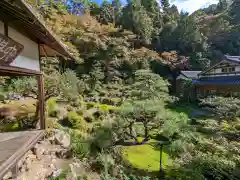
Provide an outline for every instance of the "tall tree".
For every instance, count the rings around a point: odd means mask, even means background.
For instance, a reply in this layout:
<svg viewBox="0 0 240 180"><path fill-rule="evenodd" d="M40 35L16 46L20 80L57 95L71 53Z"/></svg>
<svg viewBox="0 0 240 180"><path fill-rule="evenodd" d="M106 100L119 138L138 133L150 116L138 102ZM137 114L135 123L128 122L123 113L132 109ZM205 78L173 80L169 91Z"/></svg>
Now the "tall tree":
<svg viewBox="0 0 240 180"><path fill-rule="evenodd" d="M161 4L164 10L168 9L170 6L169 0L161 0Z"/></svg>
<svg viewBox="0 0 240 180"><path fill-rule="evenodd" d="M104 0L101 5L100 9L100 13L99 18L100 22L106 24L110 23L114 23L115 19L114 13L114 9L111 3L106 0Z"/></svg>
<svg viewBox="0 0 240 180"><path fill-rule="evenodd" d="M122 6L120 0L113 0L112 2L112 6L114 10L114 23L116 26L120 26L121 25L120 22L121 17L122 13Z"/></svg>
<svg viewBox="0 0 240 180"><path fill-rule="evenodd" d="M89 9L89 1L87 0L68 0L68 4L70 4L69 7L69 9L73 14L80 15L85 12L85 11Z"/></svg>
<svg viewBox="0 0 240 180"><path fill-rule="evenodd" d="M132 31L138 35L140 39L143 39L146 43L150 43L151 42L152 34L154 29L153 24L153 20L149 15L145 9L141 4L141 1L139 0L129 0L129 3L125 6L123 10L123 14L121 20L122 23L124 28L132 30Z"/></svg>

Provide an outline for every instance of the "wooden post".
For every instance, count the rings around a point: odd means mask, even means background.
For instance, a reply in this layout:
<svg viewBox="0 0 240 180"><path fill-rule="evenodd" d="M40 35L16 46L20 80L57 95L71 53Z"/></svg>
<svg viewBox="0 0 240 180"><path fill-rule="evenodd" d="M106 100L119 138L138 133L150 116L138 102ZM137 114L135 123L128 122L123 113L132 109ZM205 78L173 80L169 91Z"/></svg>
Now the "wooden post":
<svg viewBox="0 0 240 180"><path fill-rule="evenodd" d="M45 102L44 98L45 100L44 89L44 80L43 75L39 75L41 76L38 76L38 96L39 110L40 126L41 129L45 129L46 128L45 119Z"/></svg>
<svg viewBox="0 0 240 180"><path fill-rule="evenodd" d="M7 38L8 36L8 25L7 21L4 21L4 34Z"/></svg>
<svg viewBox="0 0 240 180"><path fill-rule="evenodd" d="M19 170L18 163L12 168L11 173L12 171L12 178L17 179L18 178Z"/></svg>

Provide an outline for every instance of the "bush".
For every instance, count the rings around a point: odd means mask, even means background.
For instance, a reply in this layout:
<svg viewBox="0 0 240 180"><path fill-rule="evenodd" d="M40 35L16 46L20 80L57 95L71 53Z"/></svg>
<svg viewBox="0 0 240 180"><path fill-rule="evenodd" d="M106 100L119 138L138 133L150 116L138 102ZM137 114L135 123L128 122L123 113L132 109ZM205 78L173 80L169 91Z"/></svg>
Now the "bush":
<svg viewBox="0 0 240 180"><path fill-rule="evenodd" d="M98 106L101 111L105 113L109 113L110 111L110 113L117 109L115 106L113 106L105 104L99 104Z"/></svg>
<svg viewBox="0 0 240 180"><path fill-rule="evenodd" d="M94 167L104 172L104 174L111 174L113 167L114 169L115 163L115 162L112 156L109 154L98 153L97 158L96 156L96 160L93 165L96 166Z"/></svg>
<svg viewBox="0 0 240 180"><path fill-rule="evenodd" d="M84 119L85 121L89 122L89 123L94 121L94 117L91 115L89 116L85 116Z"/></svg>
<svg viewBox="0 0 240 180"><path fill-rule="evenodd" d="M17 131L21 129L21 126L19 122L11 122L13 123L9 123L1 125L0 130L0 131L5 132Z"/></svg>
<svg viewBox="0 0 240 180"><path fill-rule="evenodd" d="M3 87L0 86L0 101L4 101L6 98L6 92L5 92Z"/></svg>
<svg viewBox="0 0 240 180"><path fill-rule="evenodd" d="M113 103L113 105L118 106L120 106L122 101L122 99L120 98L111 98L111 100Z"/></svg>
<svg viewBox="0 0 240 180"><path fill-rule="evenodd" d="M72 128L83 129L85 129L85 122L83 116L82 116L78 114L76 113L78 112L72 111L68 113L68 117L67 118L68 122Z"/></svg>
<svg viewBox="0 0 240 180"><path fill-rule="evenodd" d="M57 121L57 119L53 118L48 118L46 121L46 125L48 129L57 129L61 128L61 126Z"/></svg>
<svg viewBox="0 0 240 180"><path fill-rule="evenodd" d="M71 146L73 153L75 156L81 159L82 158L88 157L88 156L90 152L90 148L89 141L79 133L78 133L74 131L73 131L70 133L72 141Z"/></svg>
<svg viewBox="0 0 240 180"><path fill-rule="evenodd" d="M117 108L118 107L106 104L102 104L93 102L88 102L87 105L87 109L96 108L98 108L101 112L106 113L110 113L114 112Z"/></svg>
<svg viewBox="0 0 240 180"><path fill-rule="evenodd" d="M57 117L58 113L56 99L54 98L50 98L47 102L47 106L48 114L50 117Z"/></svg>
<svg viewBox="0 0 240 180"><path fill-rule="evenodd" d="M68 107L67 105L67 110L68 112L73 111L74 111L74 107L73 107L69 105Z"/></svg>
<svg viewBox="0 0 240 180"><path fill-rule="evenodd" d="M232 97L228 98L224 97L210 97L201 100L201 105L221 120L225 119L230 120L235 120L238 116L239 118L240 101L238 98L234 98Z"/></svg>
<svg viewBox="0 0 240 180"><path fill-rule="evenodd" d="M97 103L93 102L88 102L87 105L87 109L91 109L90 108L96 107Z"/></svg>

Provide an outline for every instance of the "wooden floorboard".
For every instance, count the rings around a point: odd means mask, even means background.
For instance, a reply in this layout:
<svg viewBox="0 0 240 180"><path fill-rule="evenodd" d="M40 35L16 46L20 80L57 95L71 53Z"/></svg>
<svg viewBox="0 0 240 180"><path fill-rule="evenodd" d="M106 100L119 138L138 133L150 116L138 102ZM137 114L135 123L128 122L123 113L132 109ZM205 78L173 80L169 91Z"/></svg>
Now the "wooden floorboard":
<svg viewBox="0 0 240 180"><path fill-rule="evenodd" d="M26 131L16 132L0 133L0 179L1 179L3 175L13 167L29 149L31 149L39 140L41 138L44 136L45 132L44 130L36 130L34 131Z"/></svg>

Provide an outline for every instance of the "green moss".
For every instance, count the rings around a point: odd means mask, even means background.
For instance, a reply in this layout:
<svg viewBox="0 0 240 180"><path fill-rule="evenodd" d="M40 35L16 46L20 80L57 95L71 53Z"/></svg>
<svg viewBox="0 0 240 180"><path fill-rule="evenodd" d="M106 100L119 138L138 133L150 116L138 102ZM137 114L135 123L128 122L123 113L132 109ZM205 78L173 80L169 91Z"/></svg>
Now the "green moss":
<svg viewBox="0 0 240 180"><path fill-rule="evenodd" d="M124 147L122 150L123 155L124 157L133 167L146 170L150 172L157 171L159 171L160 165L160 150L155 147L154 147L150 145L146 144L144 145L134 146ZM163 152L162 157L163 166L165 169L168 164L169 166L169 159L167 154Z"/></svg>

